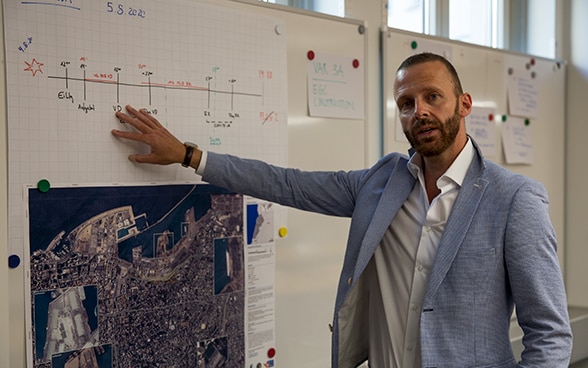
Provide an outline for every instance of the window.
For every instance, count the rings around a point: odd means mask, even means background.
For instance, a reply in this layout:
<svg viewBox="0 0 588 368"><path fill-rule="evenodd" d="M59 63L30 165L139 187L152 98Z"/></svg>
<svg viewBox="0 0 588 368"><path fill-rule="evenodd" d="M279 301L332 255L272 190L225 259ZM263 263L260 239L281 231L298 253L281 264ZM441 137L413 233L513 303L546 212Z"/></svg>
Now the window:
<svg viewBox="0 0 588 368"><path fill-rule="evenodd" d="M424 11L424 1L420 0L404 0L406 1L398 0L390 0L388 7L388 24L394 26L392 27L414 32L425 33L430 33L425 31L424 22L424 16L428 13Z"/></svg>
<svg viewBox="0 0 588 368"><path fill-rule="evenodd" d="M555 0L544 0L540 2L534 1L528 1L527 16L527 39L525 43L526 47L519 50L528 53L551 58L556 58L556 7Z"/></svg>
<svg viewBox="0 0 588 368"><path fill-rule="evenodd" d="M294 7L309 10L315 11L321 13L337 16L344 17L345 13L345 0L259 0L265 2L272 3Z"/></svg>
<svg viewBox="0 0 588 368"><path fill-rule="evenodd" d="M388 22L389 27L428 34L495 48L503 48L544 57L555 58L556 54L556 0L545 0L539 1L523 0L388 0Z"/></svg>
<svg viewBox="0 0 588 368"><path fill-rule="evenodd" d="M449 38L452 39L485 46L497 47L498 41L493 37L496 37L494 19L498 18L497 9L497 0L478 0L474 2L470 0L449 0Z"/></svg>

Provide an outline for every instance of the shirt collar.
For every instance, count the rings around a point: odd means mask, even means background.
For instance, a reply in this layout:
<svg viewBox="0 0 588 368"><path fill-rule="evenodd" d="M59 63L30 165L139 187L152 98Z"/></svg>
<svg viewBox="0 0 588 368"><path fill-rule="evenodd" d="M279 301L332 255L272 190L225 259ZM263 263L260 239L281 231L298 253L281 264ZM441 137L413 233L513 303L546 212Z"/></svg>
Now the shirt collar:
<svg viewBox="0 0 588 368"><path fill-rule="evenodd" d="M474 148L471 139L468 137L467 143L454 161L444 174L440 177L438 182L439 184L443 181L450 180L461 186L466 175L468 169L474 157ZM414 153L411 157L407 165L409 170L414 177L418 178L422 168L422 158L420 154Z"/></svg>

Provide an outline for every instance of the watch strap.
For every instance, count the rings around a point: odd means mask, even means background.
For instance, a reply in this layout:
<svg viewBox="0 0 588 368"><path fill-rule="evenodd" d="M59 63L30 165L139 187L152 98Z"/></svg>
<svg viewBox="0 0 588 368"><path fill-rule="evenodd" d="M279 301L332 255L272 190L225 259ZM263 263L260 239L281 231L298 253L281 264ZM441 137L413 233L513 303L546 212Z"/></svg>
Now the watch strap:
<svg viewBox="0 0 588 368"><path fill-rule="evenodd" d="M185 167L189 167L191 162L191 161L194 151L194 150L198 147L192 144L188 144L184 143L186 150L183 162L182 161L182 166Z"/></svg>

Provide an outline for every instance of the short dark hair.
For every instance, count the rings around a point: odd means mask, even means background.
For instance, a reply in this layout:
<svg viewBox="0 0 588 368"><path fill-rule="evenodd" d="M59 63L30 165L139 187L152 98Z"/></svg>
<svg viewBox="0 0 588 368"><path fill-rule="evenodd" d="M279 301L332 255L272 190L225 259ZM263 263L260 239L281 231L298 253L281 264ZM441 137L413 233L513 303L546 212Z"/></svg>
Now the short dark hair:
<svg viewBox="0 0 588 368"><path fill-rule="evenodd" d="M446 68L449 72L452 78L454 84L454 88L456 96L463 94L463 89L457 72L453 65L444 57L440 55L429 52L424 52L410 56L403 61L397 69L397 73L400 71L421 63L438 61L444 64Z"/></svg>

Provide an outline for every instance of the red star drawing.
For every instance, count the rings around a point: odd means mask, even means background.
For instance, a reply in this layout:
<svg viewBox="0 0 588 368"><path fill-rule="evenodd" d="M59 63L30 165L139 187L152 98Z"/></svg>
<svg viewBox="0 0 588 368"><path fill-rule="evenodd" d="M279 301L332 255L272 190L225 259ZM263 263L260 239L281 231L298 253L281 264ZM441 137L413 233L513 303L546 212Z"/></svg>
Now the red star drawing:
<svg viewBox="0 0 588 368"><path fill-rule="evenodd" d="M42 69L40 68L45 64L38 62L34 57L33 59L30 63L26 61L24 62L27 64L27 68L24 69L24 71L31 71L33 77L35 76L37 72L42 73L43 73Z"/></svg>

